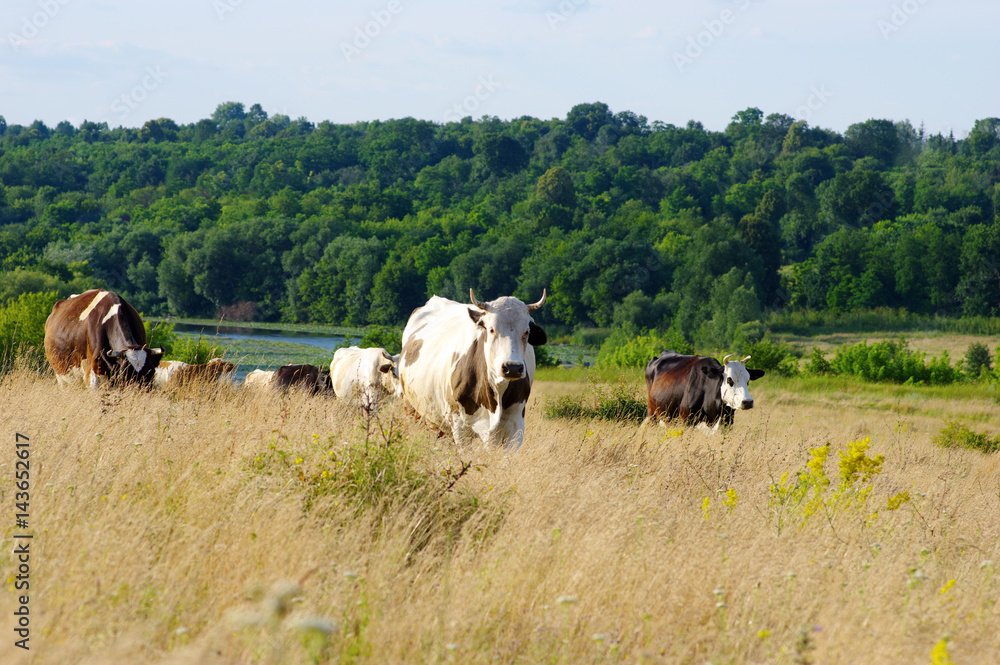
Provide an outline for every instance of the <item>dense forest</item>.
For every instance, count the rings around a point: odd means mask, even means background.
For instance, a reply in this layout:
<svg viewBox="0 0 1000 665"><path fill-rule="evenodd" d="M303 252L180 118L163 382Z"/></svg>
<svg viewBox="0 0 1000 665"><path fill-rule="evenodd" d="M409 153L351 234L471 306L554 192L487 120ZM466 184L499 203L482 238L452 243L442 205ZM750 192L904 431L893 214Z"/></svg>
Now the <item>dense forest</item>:
<svg viewBox="0 0 1000 665"><path fill-rule="evenodd" d="M837 312L890 306L929 316L998 316L1000 308L1000 118L980 119L964 139L927 134L907 121L869 120L852 125L842 134L754 108L738 112L723 132L708 131L695 120L680 128L596 103L576 105L564 119L482 117L443 124L409 118L338 125L267 114L260 106L226 102L208 118L184 126L164 117L137 128L110 128L104 123L8 125L0 115L0 307L27 292L56 291L63 295L99 284L119 292L146 314L243 320L398 325L432 293L465 300L471 286L483 300L509 294L536 301L545 287L550 300L535 317L558 332L587 327L673 330L699 343L723 345L758 328L768 312L807 310Z"/></svg>

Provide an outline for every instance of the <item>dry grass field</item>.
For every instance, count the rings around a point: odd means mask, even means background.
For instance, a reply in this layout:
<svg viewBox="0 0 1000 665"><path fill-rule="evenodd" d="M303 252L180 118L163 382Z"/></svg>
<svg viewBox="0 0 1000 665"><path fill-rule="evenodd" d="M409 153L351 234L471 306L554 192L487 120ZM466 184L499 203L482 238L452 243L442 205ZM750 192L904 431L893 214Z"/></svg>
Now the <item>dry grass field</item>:
<svg viewBox="0 0 1000 665"><path fill-rule="evenodd" d="M934 437L951 418L997 436L1000 406L986 389L945 391L928 388L865 389L849 383L761 380L753 385L758 408L738 415L726 436L668 427L546 419L543 407L547 396L586 389L585 384L539 380L528 407L526 440L517 454L456 447L429 434L397 404L389 404L375 422L329 399L215 388L167 393L59 391L53 378L19 370L0 379L0 507L5 525L0 533L0 663L192 663L928 663L949 656L961 665L1000 661L1000 456L936 447ZM15 433L30 437L30 652L14 648L17 602L15 546Z"/></svg>

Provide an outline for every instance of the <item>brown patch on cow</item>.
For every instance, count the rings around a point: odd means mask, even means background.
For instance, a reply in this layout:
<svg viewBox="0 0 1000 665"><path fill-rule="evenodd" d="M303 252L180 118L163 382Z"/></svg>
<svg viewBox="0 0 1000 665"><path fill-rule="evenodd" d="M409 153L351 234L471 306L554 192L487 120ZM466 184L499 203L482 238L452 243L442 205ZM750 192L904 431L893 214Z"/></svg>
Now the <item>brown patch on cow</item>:
<svg viewBox="0 0 1000 665"><path fill-rule="evenodd" d="M406 364L415 364L420 354L423 343L423 339L414 339L411 337L403 348L401 355L401 361L405 361Z"/></svg>
<svg viewBox="0 0 1000 665"><path fill-rule="evenodd" d="M452 393L456 402L461 405L467 415L472 415L481 408L485 408L492 412L497 408L497 397L489 385L483 336L479 335L466 354L461 357L455 365L451 378Z"/></svg>

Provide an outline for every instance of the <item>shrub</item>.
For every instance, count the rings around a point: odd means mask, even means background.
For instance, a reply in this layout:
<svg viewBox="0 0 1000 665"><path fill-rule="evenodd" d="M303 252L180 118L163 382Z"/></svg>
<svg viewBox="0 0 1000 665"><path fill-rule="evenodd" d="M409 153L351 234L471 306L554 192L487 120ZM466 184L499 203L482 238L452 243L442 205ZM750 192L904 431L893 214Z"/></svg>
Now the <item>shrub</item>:
<svg viewBox="0 0 1000 665"><path fill-rule="evenodd" d="M928 366L924 361L925 354L908 349L906 340L902 338L896 341L882 341L869 346L866 342L838 348L834 358L830 365L834 373L855 376L871 381L883 381L899 383L922 383L945 384L955 382L959 376L958 371L951 366L947 352L943 352L939 358L933 358Z"/></svg>
<svg viewBox="0 0 1000 665"><path fill-rule="evenodd" d="M619 329L613 332L602 345L596 360L597 365L607 367L643 367L653 358L657 357L665 350L672 350L684 354L690 354L695 351L679 332L672 328L664 334L651 334L631 336L625 330Z"/></svg>
<svg viewBox="0 0 1000 665"><path fill-rule="evenodd" d="M27 356L30 362L44 364L44 328L45 322L58 298L55 292L43 293L22 293L14 300L0 309L0 362L5 366L19 355Z"/></svg>
<svg viewBox="0 0 1000 665"><path fill-rule="evenodd" d="M183 336L176 339L173 343L172 348L171 359L178 360L191 364L203 364L214 358L223 356L224 348L210 343L206 337Z"/></svg>
<svg viewBox="0 0 1000 665"><path fill-rule="evenodd" d="M384 348L389 354L394 355L401 352L402 344L402 329L380 326L374 326L369 328L365 331L359 344L359 348Z"/></svg>
<svg viewBox="0 0 1000 665"><path fill-rule="evenodd" d="M805 368L808 373L818 375L832 374L834 371L830 362L826 360L824 355L818 347L814 347L806 364Z"/></svg>
<svg viewBox="0 0 1000 665"><path fill-rule="evenodd" d="M556 358L554 354L550 352L546 346L536 346L538 347L533 347L535 356L536 367L554 367L559 366L560 362L558 358Z"/></svg>
<svg viewBox="0 0 1000 665"><path fill-rule="evenodd" d="M583 346L597 347L601 346L612 333L612 330L601 328L580 328L572 336L572 344Z"/></svg>
<svg viewBox="0 0 1000 665"><path fill-rule="evenodd" d="M164 352L164 356L170 356L173 352L179 338L175 332L173 323L161 322L154 324L144 321L147 344L150 348L163 348Z"/></svg>
<svg viewBox="0 0 1000 665"><path fill-rule="evenodd" d="M989 349L984 343L978 342L974 342L969 345L963 360L963 369L966 374L975 380L980 377L984 369L988 374L991 369L991 359Z"/></svg>
<svg viewBox="0 0 1000 665"><path fill-rule="evenodd" d="M622 382L609 390L597 386L585 396L563 396L549 400L545 406L545 415L549 418L588 419L594 418L606 420L643 422L647 414L647 401L634 396L634 391L629 388Z"/></svg>
<svg viewBox="0 0 1000 665"><path fill-rule="evenodd" d="M954 421L950 421L935 438L935 444L945 448L960 448L973 449L985 453L993 453L1000 449L1000 437L994 438L984 434L975 432L963 425Z"/></svg>
<svg viewBox="0 0 1000 665"><path fill-rule="evenodd" d="M797 360L791 353L790 349L784 344L776 343L766 338L744 347L745 354L751 356L749 363L752 367L775 373L781 376L788 377L795 376L798 372Z"/></svg>

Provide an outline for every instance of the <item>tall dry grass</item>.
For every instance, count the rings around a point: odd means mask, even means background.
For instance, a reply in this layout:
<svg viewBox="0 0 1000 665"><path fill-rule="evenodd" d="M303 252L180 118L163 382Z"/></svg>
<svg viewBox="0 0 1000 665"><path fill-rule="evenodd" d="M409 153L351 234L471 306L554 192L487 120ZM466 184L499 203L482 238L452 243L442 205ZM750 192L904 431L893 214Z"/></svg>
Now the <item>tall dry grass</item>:
<svg viewBox="0 0 1000 665"><path fill-rule="evenodd" d="M1000 423L1000 406L987 399L952 402L915 390L904 399L845 393L800 394L792 381L777 389L755 383L756 410L737 414L735 428L725 436L658 427L544 419L542 400L567 386L538 383L528 408L526 440L518 454L464 448L434 437L393 403L373 422L331 400L215 388L168 393L60 391L52 378L20 369L1 380L0 509L13 518L14 431L31 437L32 503L31 652L13 648L13 527L0 531L0 567L6 590L0 597L0 663L612 663L924 663L944 635L955 663L995 663L1000 652L999 582L1000 457L937 448L932 440L948 418L971 413L980 429ZM777 505L770 487L788 473L787 484L826 442L833 450L825 468L833 482L819 502ZM838 450L870 436L868 456L885 455L881 471L836 500Z"/></svg>

